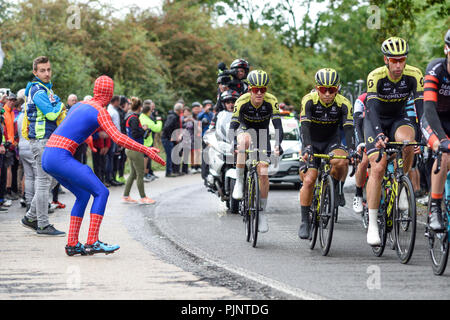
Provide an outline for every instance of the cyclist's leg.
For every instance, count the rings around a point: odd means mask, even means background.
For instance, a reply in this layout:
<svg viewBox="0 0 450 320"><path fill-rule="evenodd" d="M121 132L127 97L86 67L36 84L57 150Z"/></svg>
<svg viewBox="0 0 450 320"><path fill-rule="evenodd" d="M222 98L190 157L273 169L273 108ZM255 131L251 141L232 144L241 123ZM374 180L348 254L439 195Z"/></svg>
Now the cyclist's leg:
<svg viewBox="0 0 450 320"><path fill-rule="evenodd" d="M330 173L335 183L335 188L337 196L337 204L340 206L345 206L345 197L343 193L343 186L348 173L348 160L342 159L333 159L330 161L331 169ZM341 156L348 156L348 152L346 151L344 146L339 144L330 146L331 151L334 155Z"/></svg>
<svg viewBox="0 0 450 320"><path fill-rule="evenodd" d="M356 190L353 202L353 208L355 212L360 213L363 211L363 207L362 203L363 197L363 188L366 182L367 177L367 173L369 162L367 155L363 150L362 152L363 156L361 161L358 166L355 175L355 182Z"/></svg>
<svg viewBox="0 0 450 320"><path fill-rule="evenodd" d="M269 182L268 173L269 163L264 161L259 163L257 168L259 180L260 194L260 207L261 211L259 213L258 227L258 231L263 233L268 231L269 227L268 226L267 218L265 214L266 208L269 189Z"/></svg>
<svg viewBox="0 0 450 320"><path fill-rule="evenodd" d="M387 164L386 153L378 163L376 161L379 155L378 150L375 146L375 133L372 127L368 121L364 121L364 127L366 143L366 150L371 169L371 173L367 182L366 191L369 215L369 224L367 232L367 243L370 245L378 245L382 242L379 236L377 219L381 193L381 185Z"/></svg>
<svg viewBox="0 0 450 320"><path fill-rule="evenodd" d="M434 172L437 167L437 161L433 164L431 175L431 195L430 212L428 213L430 217L430 226L433 230L437 231L441 231L445 229L443 222L441 205L443 197L444 191L447 175L447 173L450 168L450 158L447 153L443 153L441 160L441 169L436 175Z"/></svg>
<svg viewBox="0 0 450 320"><path fill-rule="evenodd" d="M400 142L407 141L411 142L415 142L415 138L416 134L414 129L407 118L402 118L401 120L394 122L394 123L391 129L394 133L393 135L395 139L395 141ZM403 149L403 169L405 174L408 174L412 166L414 158L414 146L408 146ZM399 198L399 210L407 210L409 206L406 191L404 188L400 193ZM392 132L390 138L392 140Z"/></svg>
<svg viewBox="0 0 450 320"><path fill-rule="evenodd" d="M398 121L393 124L392 129L394 131L394 135L395 141L400 142L407 141L411 142L415 142L415 138L416 134L414 129L410 124L408 119L403 119ZM414 146L408 146L403 149L403 163L404 173L407 174L411 168L413 163L414 157ZM389 137L391 140L392 142L392 137Z"/></svg>
<svg viewBox="0 0 450 320"><path fill-rule="evenodd" d="M320 159L310 159L306 173L300 170L300 178L302 181L302 185L299 196L300 200L301 212L301 223L299 228L298 235L300 239L308 239L310 234L310 226L309 216L310 208L312 203L314 191L314 187L318 174L318 169L320 165ZM319 150L313 143L313 152L318 153L322 153L322 151L319 147Z"/></svg>
<svg viewBox="0 0 450 320"><path fill-rule="evenodd" d="M241 200L243 196L243 192L244 182L243 184L244 177L244 173L246 157L246 151L249 147L251 142L251 137L249 133L244 131L240 131L237 136L237 144L238 142L237 148L238 152L237 157L236 172L237 176L236 183L234 187L232 197L237 200Z"/></svg>

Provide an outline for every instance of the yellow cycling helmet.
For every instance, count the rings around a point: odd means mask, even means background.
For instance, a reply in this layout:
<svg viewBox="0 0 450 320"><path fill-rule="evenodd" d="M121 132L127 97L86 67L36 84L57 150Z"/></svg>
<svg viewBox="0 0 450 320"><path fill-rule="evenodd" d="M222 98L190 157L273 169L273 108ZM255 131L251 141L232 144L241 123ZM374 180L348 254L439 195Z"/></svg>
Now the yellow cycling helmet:
<svg viewBox="0 0 450 320"><path fill-rule="evenodd" d="M316 86L334 87L338 87L340 83L340 79L338 74L337 71L331 68L323 68L318 71L315 75L315 82Z"/></svg>
<svg viewBox="0 0 450 320"><path fill-rule="evenodd" d="M261 70L253 70L248 74L247 79L248 82L251 87L267 87L269 83L270 80L268 75L265 71Z"/></svg>
<svg viewBox="0 0 450 320"><path fill-rule="evenodd" d="M409 51L409 47L407 42L403 39L398 37L390 37L383 42L381 48L382 53L386 56L390 57L397 56L405 56L407 55Z"/></svg>

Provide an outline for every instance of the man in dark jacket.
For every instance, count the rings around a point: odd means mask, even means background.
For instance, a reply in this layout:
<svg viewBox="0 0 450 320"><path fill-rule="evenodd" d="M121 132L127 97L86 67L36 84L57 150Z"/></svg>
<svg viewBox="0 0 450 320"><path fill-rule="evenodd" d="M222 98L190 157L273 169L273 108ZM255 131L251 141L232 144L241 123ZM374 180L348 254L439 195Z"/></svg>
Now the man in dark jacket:
<svg viewBox="0 0 450 320"><path fill-rule="evenodd" d="M161 137L161 141L165 150L166 154L166 177L174 177L172 165L172 150L174 146L174 141L179 141L178 137L172 137L174 131L180 128L180 116L183 110L183 105L180 103L176 103L174 106L173 111L169 111L167 118L164 124Z"/></svg>

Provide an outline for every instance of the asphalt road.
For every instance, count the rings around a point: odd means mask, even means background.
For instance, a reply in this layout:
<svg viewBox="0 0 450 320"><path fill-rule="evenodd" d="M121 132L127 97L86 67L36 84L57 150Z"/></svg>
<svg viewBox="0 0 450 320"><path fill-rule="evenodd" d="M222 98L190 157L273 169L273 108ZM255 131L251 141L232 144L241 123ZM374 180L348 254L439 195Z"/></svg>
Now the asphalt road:
<svg viewBox="0 0 450 320"><path fill-rule="evenodd" d="M158 205L144 211L144 218L152 230L152 240L141 234L137 237L166 259L201 276L206 280L229 288L251 298L290 299L359 299L363 300L384 299L450 299L450 270L439 277L433 275L426 246L423 224L418 223L415 251L408 265L401 264L394 251L387 248L382 257L375 257L371 249L366 243L366 235L359 217L350 209L352 194L346 193L347 205L339 210L339 221L335 226L332 246L328 256L322 256L319 248L310 251L307 241L298 239L297 232L300 221L298 190L282 186L271 186L267 210L270 231L259 236L257 248L253 248L245 239L244 225L241 216L227 213L225 206L215 195L207 192L199 177L198 182L188 184L159 195Z"/></svg>

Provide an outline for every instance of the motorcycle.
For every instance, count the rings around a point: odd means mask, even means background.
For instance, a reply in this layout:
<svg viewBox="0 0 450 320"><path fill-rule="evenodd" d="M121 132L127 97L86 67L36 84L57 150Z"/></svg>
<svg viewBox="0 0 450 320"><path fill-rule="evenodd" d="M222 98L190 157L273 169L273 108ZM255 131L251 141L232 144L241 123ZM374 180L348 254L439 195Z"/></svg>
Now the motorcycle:
<svg viewBox="0 0 450 320"><path fill-rule="evenodd" d="M231 150L231 144L224 141L218 141L215 130L209 130L204 135L203 140L207 146L205 152L207 156L206 160L209 165L209 172L205 179L205 184L209 191L215 194L224 202L231 213L237 214L239 210L239 201L232 198L232 193L237 177L234 165L234 156Z"/></svg>

